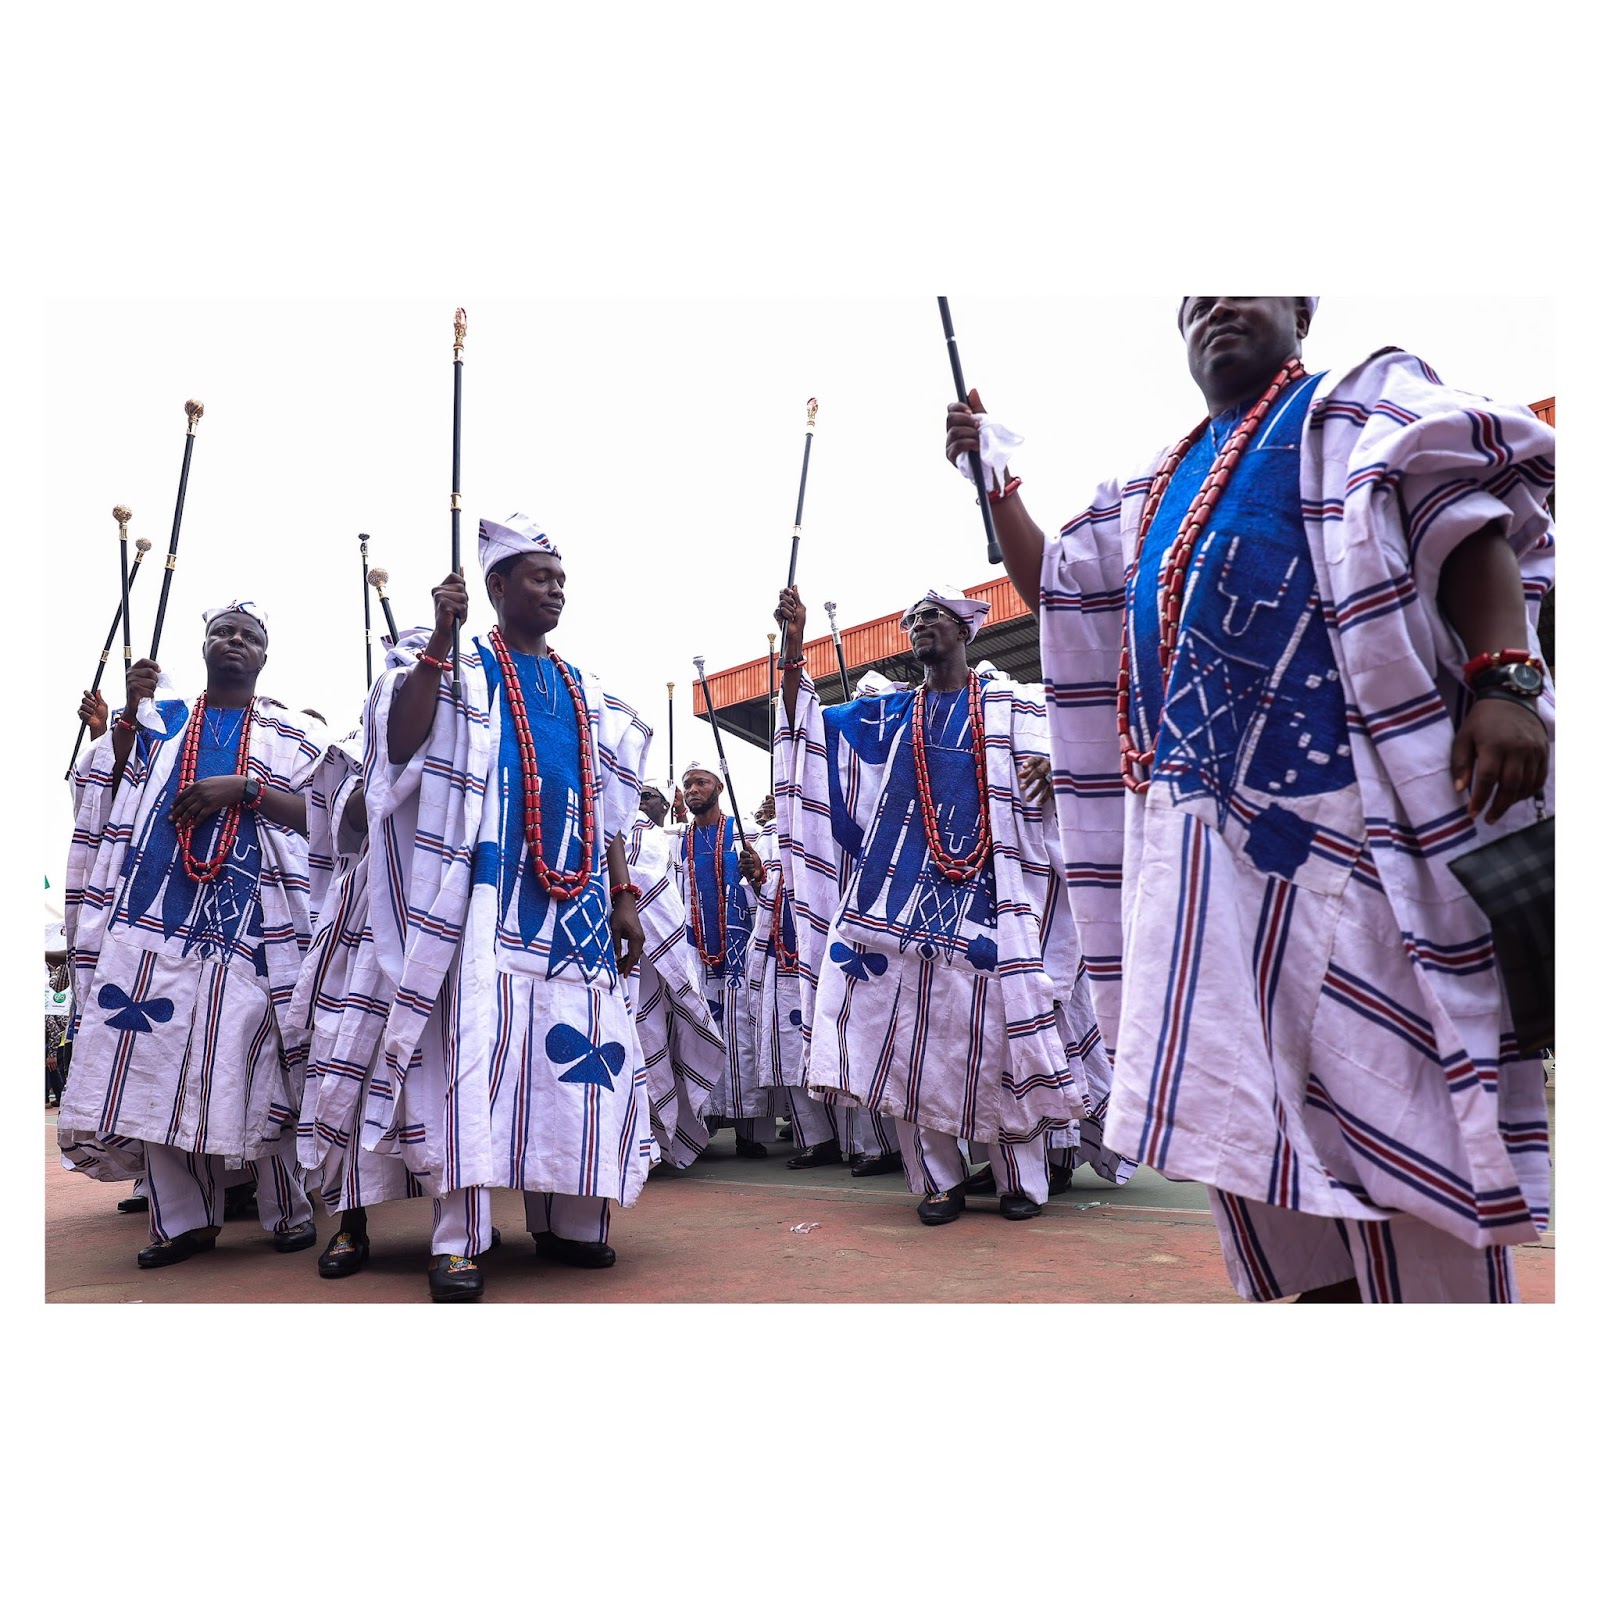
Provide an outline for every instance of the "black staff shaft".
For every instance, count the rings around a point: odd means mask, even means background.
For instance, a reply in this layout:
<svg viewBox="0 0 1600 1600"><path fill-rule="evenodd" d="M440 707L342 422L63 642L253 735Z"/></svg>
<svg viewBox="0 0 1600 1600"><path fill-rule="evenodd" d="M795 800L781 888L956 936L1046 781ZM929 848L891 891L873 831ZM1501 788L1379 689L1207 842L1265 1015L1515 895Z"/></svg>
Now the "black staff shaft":
<svg viewBox="0 0 1600 1600"><path fill-rule="evenodd" d="M841 703L847 703L850 698L848 675L841 637L835 621L830 612L830 629L837 660L841 694Z"/></svg>
<svg viewBox="0 0 1600 1600"><path fill-rule="evenodd" d="M192 429L186 434L183 458L168 551L149 656L151 660L158 661L160 642L173 574L175 567L188 478L195 435Z"/></svg>
<svg viewBox="0 0 1600 1600"><path fill-rule="evenodd" d="M136 553L132 569L127 579L124 591L125 598L118 610L108 631L91 686L91 692L98 691L120 623L125 623L127 612L126 600L137 578L143 555L142 549ZM86 723L80 722L78 733L65 777L71 778L87 727Z"/></svg>
<svg viewBox="0 0 1600 1600"><path fill-rule="evenodd" d="M736 832L742 849L748 848L726 758L722 738L714 704L701 660L697 658L696 666L717 751L719 763L727 793Z"/></svg>
<svg viewBox="0 0 1600 1600"><path fill-rule="evenodd" d="M362 533L359 538L362 568L362 580L364 627L366 686L370 690L372 683L372 672L370 591L368 557L368 535Z"/></svg>
<svg viewBox="0 0 1600 1600"><path fill-rule="evenodd" d="M121 522L119 544L121 568L121 600L120 604L122 637L125 672L131 668L131 628L129 612L129 599L131 584L128 560L126 522Z"/></svg>
<svg viewBox="0 0 1600 1600"><path fill-rule="evenodd" d="M798 553L811 445L813 434L808 430L805 437L804 449L791 549L791 554L788 575L788 586L794 586L796 579Z"/></svg>
<svg viewBox="0 0 1600 1600"><path fill-rule="evenodd" d="M675 784L674 718L673 684L668 683L667 687L668 695L668 720L669 784Z"/></svg>
<svg viewBox="0 0 1600 1600"><path fill-rule="evenodd" d="M380 601L387 626L390 640L392 644L398 643L398 631L391 605L386 594L380 594Z"/></svg>
<svg viewBox="0 0 1600 1600"><path fill-rule="evenodd" d="M1003 559L994 525L992 509L988 500L980 453L972 450L967 457L976 488L984 525L988 551L988 559L991 564L1000 564ZM947 298L939 295L938 301L958 402L964 405L968 404L968 392L963 376Z"/></svg>
<svg viewBox="0 0 1600 1600"><path fill-rule="evenodd" d="M451 571L459 573L462 567L460 529L460 480L462 365L460 346L458 341L453 368L453 436L452 459L451 546ZM452 625L452 690L459 697L461 691L460 664L460 622L457 618ZM464 330L464 323L458 325Z"/></svg>

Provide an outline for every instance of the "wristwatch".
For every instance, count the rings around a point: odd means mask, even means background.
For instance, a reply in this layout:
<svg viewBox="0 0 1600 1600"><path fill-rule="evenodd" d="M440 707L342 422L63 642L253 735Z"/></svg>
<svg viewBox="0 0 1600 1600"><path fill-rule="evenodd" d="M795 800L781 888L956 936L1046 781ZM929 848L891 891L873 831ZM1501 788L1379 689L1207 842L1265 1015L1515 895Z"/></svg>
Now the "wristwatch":
<svg viewBox="0 0 1600 1600"><path fill-rule="evenodd" d="M1529 700L1537 700L1544 687L1544 674L1542 664L1535 660L1520 660L1506 663L1482 669L1471 678L1470 686L1475 694L1481 694L1486 690L1498 690Z"/></svg>
<svg viewBox="0 0 1600 1600"><path fill-rule="evenodd" d="M252 775L245 778L243 787L242 804L245 809L256 809L259 805L261 793L261 786L259 780Z"/></svg>

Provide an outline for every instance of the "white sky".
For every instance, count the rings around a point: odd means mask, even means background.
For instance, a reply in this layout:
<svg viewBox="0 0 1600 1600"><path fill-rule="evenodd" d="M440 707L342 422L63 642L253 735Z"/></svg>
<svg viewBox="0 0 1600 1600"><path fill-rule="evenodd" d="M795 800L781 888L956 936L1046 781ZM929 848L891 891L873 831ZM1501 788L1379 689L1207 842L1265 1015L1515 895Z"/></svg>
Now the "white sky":
<svg viewBox="0 0 1600 1600"><path fill-rule="evenodd" d="M821 601L836 599L842 628L903 605L937 577L971 585L991 576L973 497L942 456L943 410L954 391L933 296L865 298L487 298L470 303L463 381L463 548L477 627L493 622L476 562L476 517L526 511L559 540L570 576L569 607L553 644L636 706L658 731L651 767L666 774L666 681L676 682L676 758L715 759L709 727L691 719L692 656L704 654L708 673L764 653L775 595L786 571L808 396L821 405L808 478L799 578L818 635L827 625ZM64 773L78 691L87 685L119 597L115 503L133 507L130 535L153 540L132 599L134 656L149 649L183 448L185 398L204 401L160 658L186 695L202 689L200 610L247 595L268 608L272 642L260 687L295 708L316 707L339 734L355 724L364 687L359 532L366 531L401 627L429 619L429 590L449 565L452 303L417 300L205 300L53 302L49 312L49 363L48 552L59 581L47 586L42 672L59 690L53 736L33 752L36 780L55 796L46 873L58 882L70 826ZM1014 463L1035 517L1057 525L1085 503L1098 480L1138 465L1200 415L1168 296L951 299L965 375L994 413L1027 438ZM1326 298L1305 347L1312 368L1344 365L1387 342L1417 350L1450 382L1526 403L1556 392L1554 301L1548 297ZM748 814L766 789L766 757L727 734L735 790ZM120 701L120 643L105 674L108 701Z"/></svg>

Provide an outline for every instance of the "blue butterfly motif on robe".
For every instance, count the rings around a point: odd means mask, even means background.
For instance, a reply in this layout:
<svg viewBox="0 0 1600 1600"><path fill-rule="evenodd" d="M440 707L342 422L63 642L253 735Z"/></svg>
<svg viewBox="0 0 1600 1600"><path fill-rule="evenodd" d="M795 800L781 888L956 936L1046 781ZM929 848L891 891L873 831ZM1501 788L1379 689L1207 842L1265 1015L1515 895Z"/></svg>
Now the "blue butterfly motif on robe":
<svg viewBox="0 0 1600 1600"><path fill-rule="evenodd" d="M789 1021L791 1025L797 1028L802 1027L803 1023L802 1012L798 1009L793 1009L789 1014Z"/></svg>
<svg viewBox="0 0 1600 1600"><path fill-rule="evenodd" d="M839 964L845 976L863 982L870 981L870 977L883 975L888 967L888 957L876 952L857 953L843 943L835 942L830 949L830 957Z"/></svg>
<svg viewBox="0 0 1600 1600"><path fill-rule="evenodd" d="M569 1070L559 1075L558 1081L577 1084L591 1084L613 1091L615 1078L621 1073L626 1061L625 1045L614 1041L596 1046L578 1029L566 1023L557 1023L547 1034L545 1044L548 1057L555 1063L574 1062Z"/></svg>
<svg viewBox="0 0 1600 1600"><path fill-rule="evenodd" d="M171 1019L174 1009L171 999L160 997L140 1001L133 999L116 984L108 983L100 989L97 999L103 1010L115 1012L103 1019L106 1026L121 1031L152 1033L152 1023L163 1024Z"/></svg>
<svg viewBox="0 0 1600 1600"><path fill-rule="evenodd" d="M714 1021L721 1027L724 1015L724 1003L720 1000L713 999L708 1002L709 1009Z"/></svg>

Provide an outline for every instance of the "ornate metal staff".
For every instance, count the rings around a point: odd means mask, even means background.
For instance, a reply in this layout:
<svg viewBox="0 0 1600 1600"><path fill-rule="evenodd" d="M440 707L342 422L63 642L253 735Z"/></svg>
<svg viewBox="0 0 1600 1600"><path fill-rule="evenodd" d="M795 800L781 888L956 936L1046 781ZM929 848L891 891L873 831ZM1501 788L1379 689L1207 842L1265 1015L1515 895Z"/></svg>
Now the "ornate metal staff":
<svg viewBox="0 0 1600 1600"><path fill-rule="evenodd" d="M976 450L968 453L968 461L982 514L988 549L988 559L991 564L1000 564L1003 558L996 535L991 507L988 499L980 453ZM968 405L968 391L963 378L947 297L938 296L938 302L959 404Z"/></svg>
<svg viewBox="0 0 1600 1600"><path fill-rule="evenodd" d="M387 570L380 567L373 567L368 574L367 583L377 591L389 632L388 637L391 646L398 642L399 633L391 606L385 592L385 585L390 577Z"/></svg>
<svg viewBox="0 0 1600 1600"><path fill-rule="evenodd" d="M158 651L176 558L193 445L198 423L204 412L204 405L200 402L192 399L185 402L184 408L188 421L183 458L168 551L150 651L147 659L159 660Z"/></svg>
<svg viewBox="0 0 1600 1600"><path fill-rule="evenodd" d="M795 583L802 517L810 450L815 427L818 403L814 397L807 401L807 420L802 467L792 538L791 553L788 574L788 586L793 587Z"/></svg>
<svg viewBox="0 0 1600 1600"><path fill-rule="evenodd" d="M850 698L850 689L841 637L836 620L836 604L830 600L824 602L824 608L828 615L830 630L837 658L841 690L841 703L847 703Z"/></svg>
<svg viewBox="0 0 1600 1600"><path fill-rule="evenodd" d="M703 693L718 755L720 767L741 849L746 848L747 843L725 755L722 738L714 704L704 670L704 656L696 656L694 661Z"/></svg>
<svg viewBox="0 0 1600 1600"><path fill-rule="evenodd" d="M453 373L453 438L451 516L451 571L459 573L462 569L460 534L461 495L460 484L461 401L462 389L462 350L466 333L466 313L462 307L455 311ZM452 661L452 691L459 699L461 692L460 665L460 625L457 619L453 624Z"/></svg>
<svg viewBox="0 0 1600 1600"><path fill-rule="evenodd" d="M365 664L367 689L372 685L371 621L369 584L372 582L368 566L368 543L370 535L365 532L358 534L363 572L363 600L365 643Z"/></svg>
<svg viewBox="0 0 1600 1600"><path fill-rule="evenodd" d="M669 768L668 777L670 786L675 782L673 696L674 683L669 680L666 685L668 700L668 717L667 721L668 735Z"/></svg>
<svg viewBox="0 0 1600 1600"><path fill-rule="evenodd" d="M126 578L123 590L123 599L108 631L91 687L91 692L98 692L120 622L124 628L125 653L130 649L127 638L127 598L130 594L144 556L151 547L151 540L140 538L135 543L136 552L131 573ZM65 776L71 779L87 727L86 723L80 722L77 737ZM118 506L113 512L122 528L122 536L125 540L126 519L132 515L125 506Z"/></svg>
<svg viewBox="0 0 1600 1600"><path fill-rule="evenodd" d="M119 526L119 546L121 570L121 602L122 632L125 675L131 668L131 631L129 611L130 582L127 549L127 524L132 514L130 508L120 504L113 508L112 514Z"/></svg>
<svg viewBox="0 0 1600 1600"><path fill-rule="evenodd" d="M776 659L775 646L777 634L770 631L766 636L768 641L768 670L767 725L769 748L769 792L775 793L776 684Z"/></svg>

